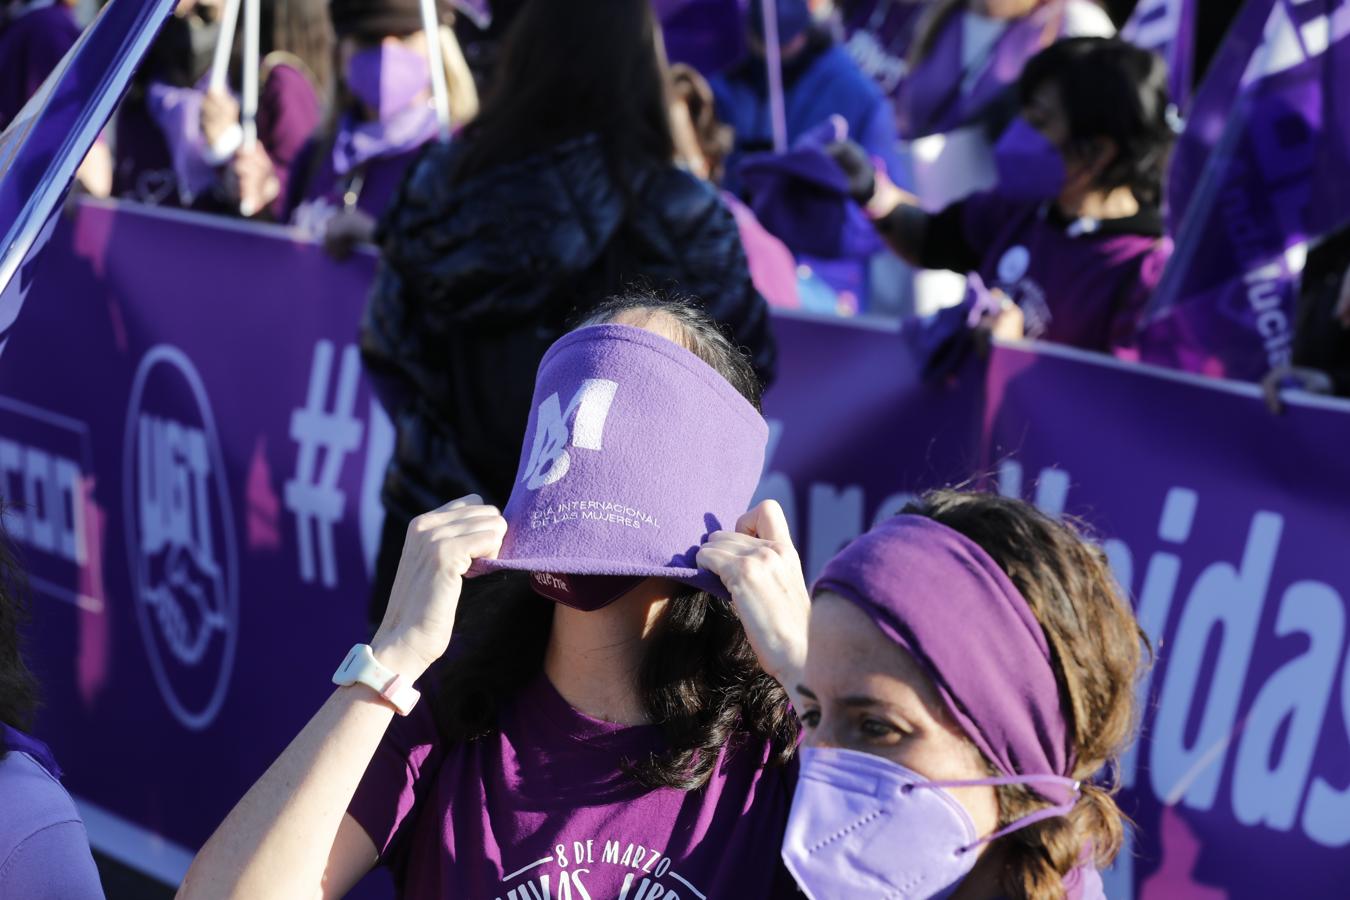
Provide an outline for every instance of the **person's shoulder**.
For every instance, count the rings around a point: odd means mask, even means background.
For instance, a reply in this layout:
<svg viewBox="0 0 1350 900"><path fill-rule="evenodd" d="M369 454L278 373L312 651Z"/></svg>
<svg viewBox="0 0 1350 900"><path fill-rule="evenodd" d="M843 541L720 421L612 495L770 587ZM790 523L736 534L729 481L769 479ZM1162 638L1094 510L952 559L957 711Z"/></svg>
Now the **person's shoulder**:
<svg viewBox="0 0 1350 900"><path fill-rule="evenodd" d="M1117 31L1108 13L1093 0L1071 0L1065 6L1060 32L1061 37L1114 37Z"/></svg>
<svg viewBox="0 0 1350 900"><path fill-rule="evenodd" d="M0 760L0 796L5 796L5 815L0 827L0 860L19 844L36 833L56 825L82 822L78 810L72 798L59 781L26 753L13 749Z"/></svg>
<svg viewBox="0 0 1350 900"><path fill-rule="evenodd" d="M720 193L712 184L673 164L656 164L642 167L634 181L634 191L641 198L632 211L636 217L655 216L667 222L693 226L703 223L735 227L735 220Z"/></svg>

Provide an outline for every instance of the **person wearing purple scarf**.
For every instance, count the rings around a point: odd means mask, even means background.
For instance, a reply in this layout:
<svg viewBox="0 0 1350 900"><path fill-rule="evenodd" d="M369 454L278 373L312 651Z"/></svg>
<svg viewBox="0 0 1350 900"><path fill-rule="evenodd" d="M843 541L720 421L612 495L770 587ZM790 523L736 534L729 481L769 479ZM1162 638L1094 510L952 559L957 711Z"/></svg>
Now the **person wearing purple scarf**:
<svg viewBox="0 0 1350 900"><path fill-rule="evenodd" d="M337 40L338 96L327 122L293 160L278 215L324 243L333 255L343 257L355 246L372 242L376 221L389 204L410 165L427 143L437 137L440 127L433 104L427 43L418 0L332 0L329 9ZM452 30L454 14L448 2L438 0L437 5L443 24L438 33L444 58L452 124L456 129L477 114L477 90ZM261 173L252 172L252 179L266 179L266 166Z"/></svg>
<svg viewBox="0 0 1350 900"><path fill-rule="evenodd" d="M886 242L904 260L923 269L945 269L972 276L972 293L989 292L971 313L988 306L993 313L991 327L999 337L1038 339L1127 357L1134 354L1139 317L1172 249L1162 232L1161 182L1173 140L1165 66L1158 56L1116 39L1076 38L1057 42L1029 62L1019 81L1022 114L1007 130L993 152L999 173L998 187L932 213L869 165L859 150L838 144L831 151L853 181L855 199L865 204Z"/></svg>
<svg viewBox="0 0 1350 900"><path fill-rule="evenodd" d="M60 783L61 771L47 745L27 733L38 699L38 684L23 660L19 627L26 615L24 580L10 549L2 526L6 511L0 505L0 898L31 900L101 900L104 896L81 817L72 799Z"/></svg>
<svg viewBox="0 0 1350 900"><path fill-rule="evenodd" d="M742 519L737 533L715 532L697 556L700 564L719 574L740 610L770 610L778 620L808 621L782 659L805 659L797 669L778 670L788 681L805 730L801 769L781 855L809 900L849 897L1102 900L1104 894L1098 868L1109 864L1121 846L1125 821L1113 798L1112 765L1133 735L1136 686L1147 643L1100 550L1075 529L1018 500L978 493L937 490L852 542L828 563L808 596L780 507L769 500ZM764 632L746 624L752 640Z"/></svg>
<svg viewBox="0 0 1350 900"><path fill-rule="evenodd" d="M400 896L410 898L723 898L781 900L799 896L779 856L796 769L793 757L800 729L782 686L799 664L782 635L803 623L776 617L777 601L732 604L721 581L694 561L708 531L730 527L748 506L763 468L769 430L758 408L759 384L749 359L712 320L691 305L639 294L608 302L551 346L539 366L527 429L509 502L501 512L472 494L411 522L385 616L371 641L353 648L334 675L338 689L201 849L178 896L270 898L340 896L376 863L392 869Z"/></svg>

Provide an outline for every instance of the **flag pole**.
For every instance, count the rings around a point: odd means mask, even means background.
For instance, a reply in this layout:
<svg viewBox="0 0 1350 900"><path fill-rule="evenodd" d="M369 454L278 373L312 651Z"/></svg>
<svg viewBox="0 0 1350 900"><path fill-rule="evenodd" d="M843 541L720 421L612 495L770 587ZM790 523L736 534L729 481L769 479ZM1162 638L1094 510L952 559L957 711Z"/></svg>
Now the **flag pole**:
<svg viewBox="0 0 1350 900"><path fill-rule="evenodd" d="M227 86L228 66L240 9L240 0L225 0L219 32L213 56L209 79L209 90L223 92Z"/></svg>
<svg viewBox="0 0 1350 900"><path fill-rule="evenodd" d="M767 70L769 93L769 102L774 152L783 154L788 148L784 93L782 79L782 66L776 0L760 0L761 10L764 23L765 62Z"/></svg>
<svg viewBox="0 0 1350 900"><path fill-rule="evenodd" d="M420 6L423 28L426 37L427 61L430 71L433 102L440 128L440 139L447 142L451 136L451 119L443 47L441 42L440 27L436 6L438 0L420 0Z"/></svg>
<svg viewBox="0 0 1350 900"><path fill-rule="evenodd" d="M260 0L244 0L244 41L241 107L242 149L252 151L257 145L257 119L260 65L259 53L260 31ZM249 203L241 203L240 213L247 218L259 212Z"/></svg>

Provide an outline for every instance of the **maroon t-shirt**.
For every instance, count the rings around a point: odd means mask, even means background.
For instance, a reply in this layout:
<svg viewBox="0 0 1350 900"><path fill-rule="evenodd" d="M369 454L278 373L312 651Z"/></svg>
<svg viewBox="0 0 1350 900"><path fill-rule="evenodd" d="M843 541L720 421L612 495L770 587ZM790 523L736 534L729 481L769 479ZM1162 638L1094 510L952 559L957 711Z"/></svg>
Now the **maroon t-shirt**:
<svg viewBox="0 0 1350 900"><path fill-rule="evenodd" d="M698 791L644 788L624 771L624 761L642 758L663 745L655 726L624 726L593 719L571 708L542 673L500 713L500 731L471 743L445 747L436 730L428 697L407 718L393 721L348 808L380 850L382 864L392 867L402 898L553 900L754 900L800 896L780 862L780 850L797 768L766 766L767 747L761 744L723 750L709 785Z"/></svg>
<svg viewBox="0 0 1350 900"><path fill-rule="evenodd" d="M1173 246L1162 235L1162 218L1157 210L1147 209L1135 216L1111 220L1065 220L1054 205L1013 200L992 192L972 196L931 217L918 262L925 267L978 273L987 288L1003 290L1023 311L1027 337L1103 352L1115 351L1132 345L1140 315L1159 278Z"/></svg>

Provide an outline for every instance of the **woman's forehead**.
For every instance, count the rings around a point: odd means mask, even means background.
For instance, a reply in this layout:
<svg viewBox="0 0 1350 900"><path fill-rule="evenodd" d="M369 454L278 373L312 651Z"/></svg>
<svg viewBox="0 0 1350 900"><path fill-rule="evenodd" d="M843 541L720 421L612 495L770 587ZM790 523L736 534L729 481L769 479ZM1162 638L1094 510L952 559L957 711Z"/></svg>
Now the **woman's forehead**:
<svg viewBox="0 0 1350 900"><path fill-rule="evenodd" d="M805 674L807 685L818 697L822 691L837 696L870 695L881 701L895 703L908 698L917 699L937 717L942 715L943 706L936 686L912 654L886 636L857 605L835 594L823 593L813 600Z"/></svg>

